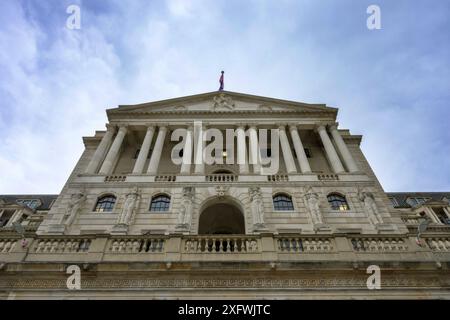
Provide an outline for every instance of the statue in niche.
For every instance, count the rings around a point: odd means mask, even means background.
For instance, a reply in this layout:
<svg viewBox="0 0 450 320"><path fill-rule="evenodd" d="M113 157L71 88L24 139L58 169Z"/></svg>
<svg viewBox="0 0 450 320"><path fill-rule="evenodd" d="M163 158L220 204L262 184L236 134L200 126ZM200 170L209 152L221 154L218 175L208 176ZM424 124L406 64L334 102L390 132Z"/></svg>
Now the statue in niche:
<svg viewBox="0 0 450 320"><path fill-rule="evenodd" d="M321 224L323 224L323 221L319 205L319 196L311 187L306 191L305 196L305 198L310 215L312 221L314 225Z"/></svg>
<svg viewBox="0 0 450 320"><path fill-rule="evenodd" d="M117 220L117 224L129 225L131 220L137 203L139 198L138 187L134 187L131 192L126 195L126 198L123 209Z"/></svg>
<svg viewBox="0 0 450 320"><path fill-rule="evenodd" d="M365 192L360 190L358 193L358 197L364 204L364 209L371 223L374 225L382 224L383 222L374 199L374 195L370 192Z"/></svg>
<svg viewBox="0 0 450 320"><path fill-rule="evenodd" d="M254 227L258 229L259 228L263 228L265 227L264 216L264 210L261 192L259 187L249 188L250 193L251 207Z"/></svg>
<svg viewBox="0 0 450 320"><path fill-rule="evenodd" d="M76 216L82 205L85 201L86 200L86 196L84 190L80 191L80 192L72 194L71 199L67 208L66 212L63 216L60 222L60 224L64 224L68 226L70 226L73 222Z"/></svg>
<svg viewBox="0 0 450 320"><path fill-rule="evenodd" d="M192 187L184 187L183 190L182 195L183 193L180 209L178 213L178 228L187 229L188 229L191 223L192 216L193 210L193 205L194 191Z"/></svg>
<svg viewBox="0 0 450 320"><path fill-rule="evenodd" d="M235 104L231 97L228 96L223 93L213 97L213 108L214 110L218 108L225 108L229 110L234 110Z"/></svg>

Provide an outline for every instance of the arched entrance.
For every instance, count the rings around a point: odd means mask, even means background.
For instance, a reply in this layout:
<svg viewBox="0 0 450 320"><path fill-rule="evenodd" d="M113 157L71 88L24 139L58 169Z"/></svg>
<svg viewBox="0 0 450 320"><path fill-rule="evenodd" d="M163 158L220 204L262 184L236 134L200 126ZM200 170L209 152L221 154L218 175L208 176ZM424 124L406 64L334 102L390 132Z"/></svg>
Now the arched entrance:
<svg viewBox="0 0 450 320"><path fill-rule="evenodd" d="M200 215L199 222L199 234L245 234L245 225L244 216L240 209L236 205L225 202L218 203L215 203L206 207Z"/></svg>

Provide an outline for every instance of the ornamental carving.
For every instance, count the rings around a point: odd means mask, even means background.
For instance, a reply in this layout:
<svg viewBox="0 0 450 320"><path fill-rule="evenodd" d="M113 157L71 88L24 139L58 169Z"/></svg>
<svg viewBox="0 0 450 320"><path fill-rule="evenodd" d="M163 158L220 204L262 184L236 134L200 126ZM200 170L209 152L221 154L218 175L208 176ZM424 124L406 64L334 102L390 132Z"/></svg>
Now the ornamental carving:
<svg viewBox="0 0 450 320"><path fill-rule="evenodd" d="M220 95L214 96L213 101L213 110L221 109L234 110L235 106L235 104L231 97L223 93L218 94Z"/></svg>

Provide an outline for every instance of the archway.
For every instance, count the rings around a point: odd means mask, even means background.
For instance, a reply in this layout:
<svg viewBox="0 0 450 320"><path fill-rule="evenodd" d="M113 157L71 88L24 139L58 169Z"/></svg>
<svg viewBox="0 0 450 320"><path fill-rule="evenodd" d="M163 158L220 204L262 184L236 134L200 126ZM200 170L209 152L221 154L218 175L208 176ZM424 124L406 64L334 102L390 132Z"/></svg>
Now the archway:
<svg viewBox="0 0 450 320"><path fill-rule="evenodd" d="M236 205L225 202L218 203L215 203L206 207L202 212L199 219L199 234L245 234L245 225L244 216L240 209Z"/></svg>

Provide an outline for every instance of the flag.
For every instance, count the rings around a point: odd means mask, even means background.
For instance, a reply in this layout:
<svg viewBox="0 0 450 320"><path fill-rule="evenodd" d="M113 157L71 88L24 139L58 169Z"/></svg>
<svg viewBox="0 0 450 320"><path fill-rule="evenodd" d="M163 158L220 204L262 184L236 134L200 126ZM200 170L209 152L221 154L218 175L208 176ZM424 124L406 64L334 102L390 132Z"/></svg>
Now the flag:
<svg viewBox="0 0 450 320"><path fill-rule="evenodd" d="M224 87L224 71L222 71L221 74L219 81L220 84L219 91L223 91Z"/></svg>

